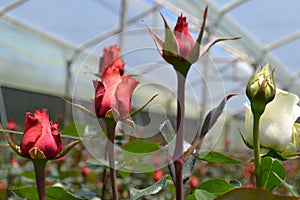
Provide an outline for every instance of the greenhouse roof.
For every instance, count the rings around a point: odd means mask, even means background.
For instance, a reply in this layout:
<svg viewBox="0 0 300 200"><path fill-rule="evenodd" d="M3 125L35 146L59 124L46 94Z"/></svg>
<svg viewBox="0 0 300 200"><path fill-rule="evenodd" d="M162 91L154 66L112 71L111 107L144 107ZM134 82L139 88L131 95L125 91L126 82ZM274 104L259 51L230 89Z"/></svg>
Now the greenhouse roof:
<svg viewBox="0 0 300 200"><path fill-rule="evenodd" d="M161 67L166 71L158 72L156 65L166 66L155 49L155 45L149 33L145 28L146 24L151 27L157 27L156 31L161 34L163 29L163 24L159 12L163 13L172 28L176 22L177 16L181 13L187 17L192 34L195 38L202 22L203 9L208 5L209 11L206 33L207 39L222 37L241 36L240 40L221 43L210 50L210 65L214 66L212 70L205 71L200 67L208 61L200 61L193 74L198 74L198 78L191 75L191 86L199 86L201 92L195 92L197 101L204 102L203 98L207 93L202 92L204 84L213 88L219 86L215 84L217 78L225 91L215 94L211 91L207 91L211 99L218 101L227 93L244 93L244 86L254 68L267 62L276 68L276 78L280 87L300 95L300 62L299 58L300 46L300 14L298 10L300 3L296 0L284 2L280 0L265 1L253 0L192 0L188 1L172 0L113 0L109 1L99 0L74 1L60 0L45 1L33 0L2 0L0 4L0 54L1 62L0 85L61 96L90 99L93 91L90 71L95 72L98 66L99 58L102 54L102 49L115 43L121 46L128 73L135 75L143 74L146 82L150 82L173 89L172 73L167 79L168 68ZM197 81L199 76L204 77L203 81Z"/></svg>

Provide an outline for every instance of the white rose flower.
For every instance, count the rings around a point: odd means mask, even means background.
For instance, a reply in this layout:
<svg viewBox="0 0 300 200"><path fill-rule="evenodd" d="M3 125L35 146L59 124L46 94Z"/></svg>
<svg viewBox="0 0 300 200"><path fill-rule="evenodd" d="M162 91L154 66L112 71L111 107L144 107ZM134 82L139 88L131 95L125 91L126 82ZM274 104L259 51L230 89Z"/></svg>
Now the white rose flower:
<svg viewBox="0 0 300 200"><path fill-rule="evenodd" d="M300 108L297 104L299 100L298 96L294 94L278 89L276 89L276 94L274 100L267 104L266 108L260 119L259 129L260 137L260 146L272 149L278 152L287 153L291 153L297 151L299 146L300 128L300 124L296 124L295 122L300 115ZM243 136L245 140L251 147L253 144L253 116L250 105L246 102L245 121L246 135Z"/></svg>

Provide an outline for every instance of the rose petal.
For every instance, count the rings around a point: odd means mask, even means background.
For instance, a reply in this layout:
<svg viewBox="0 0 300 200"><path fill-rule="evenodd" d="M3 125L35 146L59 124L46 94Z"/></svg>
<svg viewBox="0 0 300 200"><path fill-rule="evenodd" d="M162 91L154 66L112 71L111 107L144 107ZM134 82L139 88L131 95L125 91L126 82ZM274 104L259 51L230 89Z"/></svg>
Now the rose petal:
<svg viewBox="0 0 300 200"><path fill-rule="evenodd" d="M299 107L297 104L299 102L299 98L295 95L291 93L286 92L276 88L276 95L273 101L267 104L266 108L260 119L260 140L261 146L267 147L277 151L284 151L289 144L292 140L292 133L294 129L294 123L296 119L300 116ZM246 105L245 120L245 127L247 132L246 139L250 144L253 144L252 126L253 122L253 117L250 106Z"/></svg>
<svg viewBox="0 0 300 200"><path fill-rule="evenodd" d="M119 113L121 118L122 117L123 117L130 113L131 107L131 100L132 94L139 82L136 80L128 76L123 76L122 78L122 82L117 86L116 93L116 105L114 105L114 107Z"/></svg>
<svg viewBox="0 0 300 200"><path fill-rule="evenodd" d="M104 49L103 57L100 58L99 69L99 73L101 76L108 67L113 67L119 70L120 75L123 75L124 73L124 67L125 63L121 60L120 55L120 47L119 49L116 45L112 45L111 47L105 48Z"/></svg>

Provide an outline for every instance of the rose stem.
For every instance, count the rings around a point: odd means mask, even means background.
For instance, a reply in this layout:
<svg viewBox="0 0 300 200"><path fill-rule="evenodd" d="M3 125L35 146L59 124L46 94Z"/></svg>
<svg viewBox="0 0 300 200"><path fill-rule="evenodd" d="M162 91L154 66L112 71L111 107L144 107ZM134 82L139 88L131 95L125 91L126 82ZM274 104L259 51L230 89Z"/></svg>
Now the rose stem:
<svg viewBox="0 0 300 200"><path fill-rule="evenodd" d="M184 130L184 122L185 102L185 77L181 75L181 74L177 72L177 79L178 83L177 94L178 101L177 102L177 127L176 142L174 154L175 162L174 160L175 168L175 176L176 184L175 182L176 190L176 200L182 200L184 199L183 188L183 166L184 162L183 153Z"/></svg>
<svg viewBox="0 0 300 200"><path fill-rule="evenodd" d="M116 125L115 121L112 120L114 119L107 119L109 120L105 120L106 124L107 133L108 139L108 156L110 169L111 183L112 190L113 194L113 198L114 200L118 200L118 194L116 180L115 160L114 153L114 147L115 129Z"/></svg>
<svg viewBox="0 0 300 200"><path fill-rule="evenodd" d="M254 149L255 167L256 185L259 188L261 188L261 183L262 185L261 178L261 163L260 148L259 131L259 124L260 116L262 115L258 115L253 112L253 116L254 120L253 125L253 141Z"/></svg>
<svg viewBox="0 0 300 200"><path fill-rule="evenodd" d="M37 191L38 191L39 200L46 200L45 182L45 168L47 160L45 159L32 159L34 167L35 174L36 178Z"/></svg>

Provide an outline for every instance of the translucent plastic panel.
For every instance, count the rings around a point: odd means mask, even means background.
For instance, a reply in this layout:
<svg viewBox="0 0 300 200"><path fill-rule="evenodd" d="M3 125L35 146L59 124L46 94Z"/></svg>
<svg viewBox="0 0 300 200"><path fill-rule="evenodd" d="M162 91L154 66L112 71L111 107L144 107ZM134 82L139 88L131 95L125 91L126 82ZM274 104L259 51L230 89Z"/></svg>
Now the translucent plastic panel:
<svg viewBox="0 0 300 200"><path fill-rule="evenodd" d="M88 0L83 2L79 0L72 1L62 0L64 1L59 0L47 1L32 0L15 9L8 14L23 22L28 23L58 38L78 45L100 34L104 33L108 30L115 28L119 25L120 0L108 1L100 1Z"/></svg>

